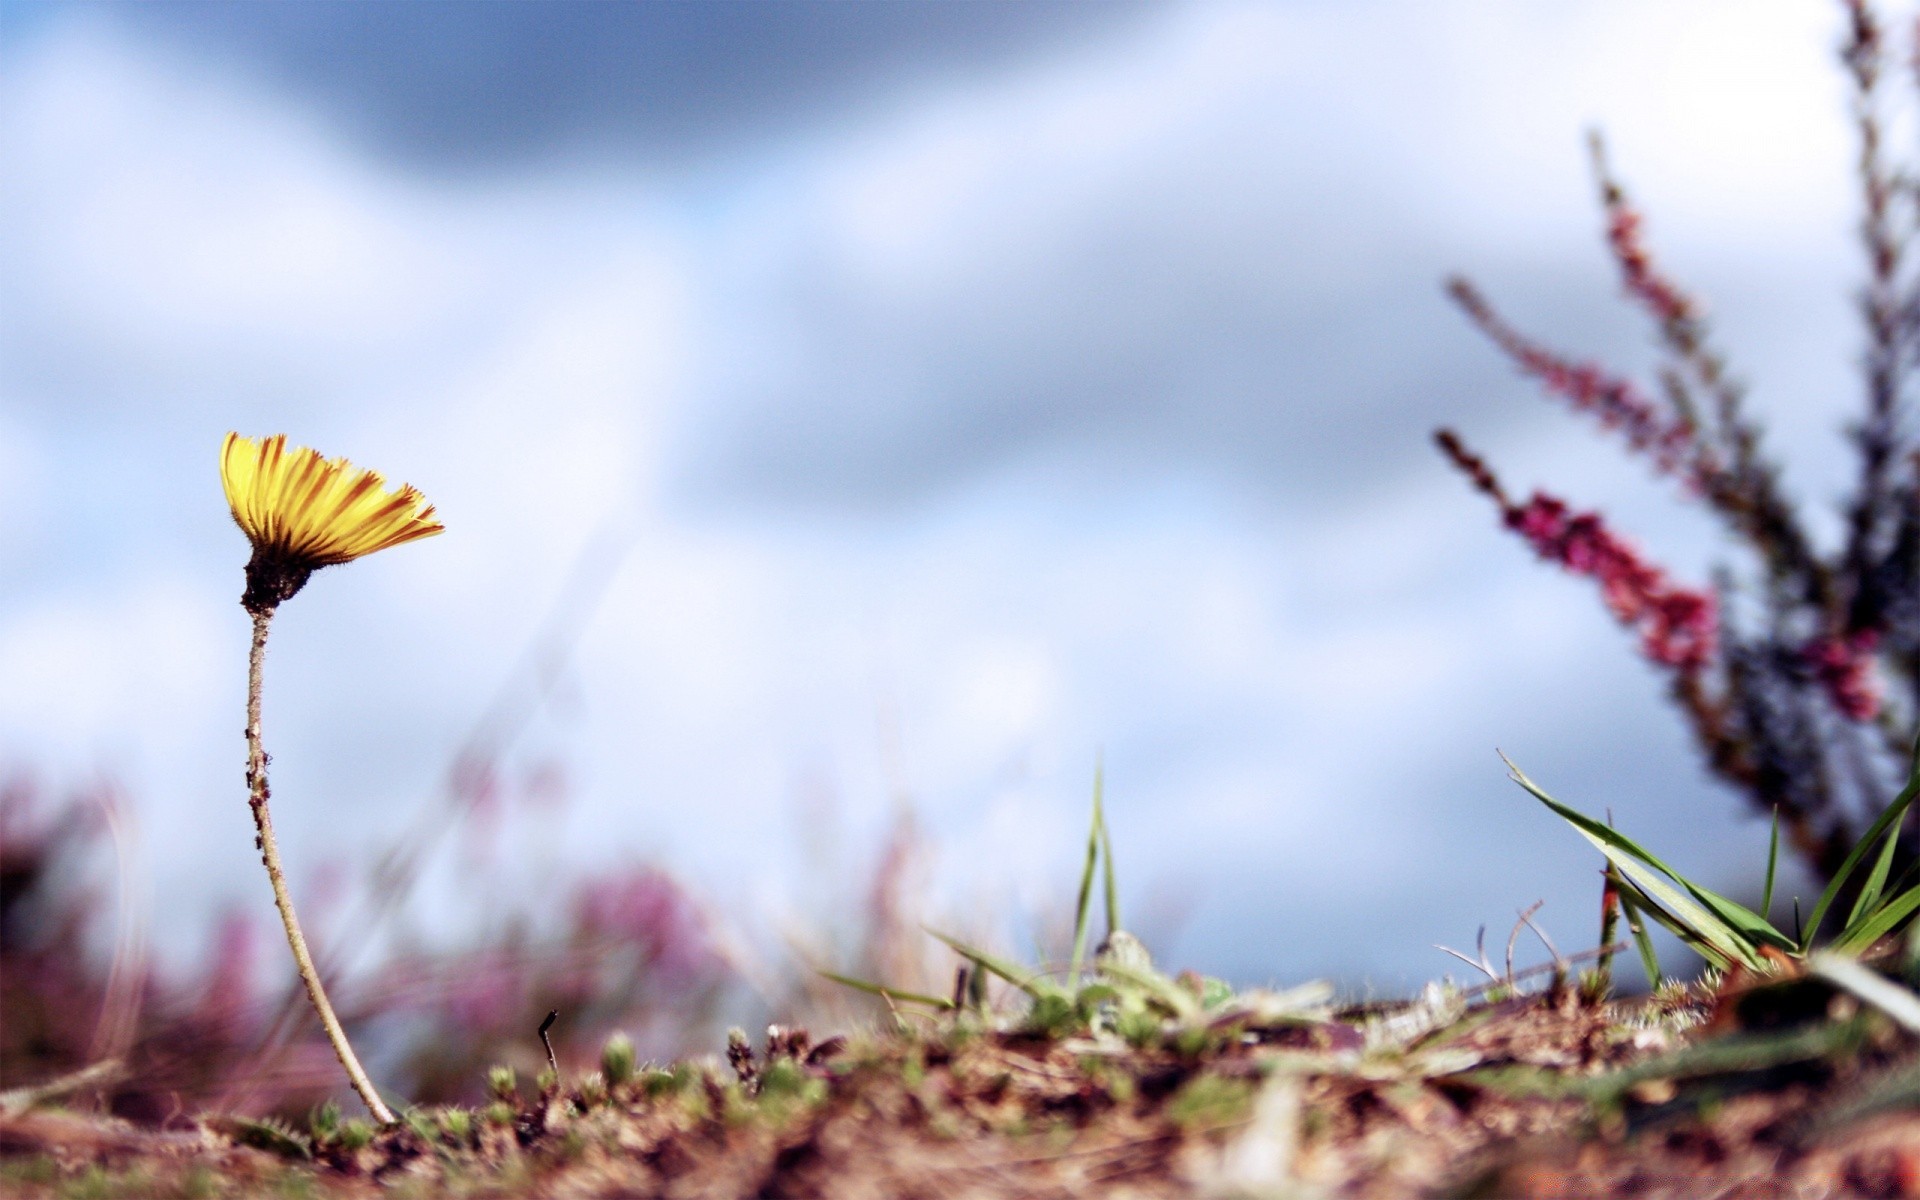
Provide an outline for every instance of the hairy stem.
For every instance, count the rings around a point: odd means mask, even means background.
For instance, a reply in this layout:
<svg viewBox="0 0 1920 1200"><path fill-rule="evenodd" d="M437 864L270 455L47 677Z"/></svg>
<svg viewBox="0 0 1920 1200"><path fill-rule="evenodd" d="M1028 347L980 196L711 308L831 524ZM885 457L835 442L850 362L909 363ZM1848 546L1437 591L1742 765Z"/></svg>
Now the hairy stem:
<svg viewBox="0 0 1920 1200"><path fill-rule="evenodd" d="M269 877L275 899L302 982L334 1050L355 1089L379 1124L393 1124L396 1118L378 1094L355 1055L328 998L302 932L284 876L268 809L267 759L261 740L261 701L264 655L272 608L254 612L249 664L246 737L248 745L247 779L250 805L257 832L256 844Z"/></svg>

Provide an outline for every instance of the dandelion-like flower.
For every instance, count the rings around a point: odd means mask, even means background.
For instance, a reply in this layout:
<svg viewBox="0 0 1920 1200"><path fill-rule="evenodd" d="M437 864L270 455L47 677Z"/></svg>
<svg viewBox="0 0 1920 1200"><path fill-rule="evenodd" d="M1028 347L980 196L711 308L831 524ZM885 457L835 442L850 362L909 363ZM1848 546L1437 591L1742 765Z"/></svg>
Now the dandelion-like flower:
<svg viewBox="0 0 1920 1200"><path fill-rule="evenodd" d="M343 563L387 548L444 532L423 495L408 484L389 491L381 473L354 467L346 458L326 459L307 447L287 449L285 434L256 440L229 432L221 450L221 475L233 518L254 546L243 603L251 613L268 612L297 592L318 567Z"/></svg>
<svg viewBox="0 0 1920 1200"><path fill-rule="evenodd" d="M248 746L246 781L261 854L297 969L321 1024L352 1084L378 1122L391 1125L395 1119L361 1066L330 1003L297 918L280 861L269 811L268 759L261 738L261 699L265 650L270 622L278 605L299 591L313 571L444 531L431 506L411 485L389 490L382 475L355 467L344 458L328 460L304 446L288 451L284 434L257 441L229 432L221 450L221 478L234 519L253 545L241 603L252 616L253 631L249 660L246 737Z"/></svg>

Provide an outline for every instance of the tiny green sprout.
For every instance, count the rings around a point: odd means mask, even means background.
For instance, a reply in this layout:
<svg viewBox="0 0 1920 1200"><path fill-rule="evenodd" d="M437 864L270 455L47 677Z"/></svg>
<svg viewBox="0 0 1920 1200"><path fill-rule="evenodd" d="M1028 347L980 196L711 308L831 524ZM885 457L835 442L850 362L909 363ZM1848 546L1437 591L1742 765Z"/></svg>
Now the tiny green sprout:
<svg viewBox="0 0 1920 1200"><path fill-rule="evenodd" d="M1027 1031L1051 1038L1063 1037L1071 1034L1079 1023L1079 1014L1073 1001L1063 994L1050 990L1044 992L1034 1000L1023 1023Z"/></svg>
<svg viewBox="0 0 1920 1200"><path fill-rule="evenodd" d="M605 1074L594 1070L582 1077L577 1086L579 1100L582 1107L588 1109L602 1105L607 1101L609 1093Z"/></svg>
<svg viewBox="0 0 1920 1200"><path fill-rule="evenodd" d="M511 1065L494 1065L489 1069L487 1079L489 1095L501 1100L511 1100L517 1095L517 1073Z"/></svg>
<svg viewBox="0 0 1920 1200"><path fill-rule="evenodd" d="M417 1108L407 1110L402 1118L407 1127L423 1140L429 1143L438 1143L441 1131L438 1124L429 1112Z"/></svg>
<svg viewBox="0 0 1920 1200"><path fill-rule="evenodd" d="M641 1092L649 1098L657 1098L671 1094L682 1086L682 1082L673 1070L649 1069L641 1073L639 1080Z"/></svg>
<svg viewBox="0 0 1920 1200"><path fill-rule="evenodd" d="M374 1128L367 1120L358 1117L345 1120L339 1127L339 1141L342 1147L349 1151L359 1150L371 1144L374 1136Z"/></svg>
<svg viewBox="0 0 1920 1200"><path fill-rule="evenodd" d="M237 1140L243 1144L288 1158L311 1158L311 1142L276 1117L264 1117L259 1119L243 1118L237 1119Z"/></svg>
<svg viewBox="0 0 1920 1200"><path fill-rule="evenodd" d="M488 1105L483 1114L485 1120L492 1125L504 1127L512 1124L516 1114L513 1106L506 1101L496 1100Z"/></svg>
<svg viewBox="0 0 1920 1200"><path fill-rule="evenodd" d="M1163 1023L1162 1019L1144 1006L1136 1004L1123 1007L1114 1016L1114 1032L1130 1045L1138 1049L1147 1047L1157 1039L1161 1031Z"/></svg>
<svg viewBox="0 0 1920 1200"><path fill-rule="evenodd" d="M625 1084L633 1078L636 1066L636 1054L633 1042L624 1032L616 1032L606 1041L601 1058L602 1071L608 1084L614 1086Z"/></svg>
<svg viewBox="0 0 1920 1200"><path fill-rule="evenodd" d="M1209 1032L1204 1026L1190 1026L1179 1029L1173 1040L1173 1047L1176 1052L1185 1057L1196 1057L1206 1050L1210 1041Z"/></svg>
<svg viewBox="0 0 1920 1200"><path fill-rule="evenodd" d="M338 1104L332 1100L328 1100L314 1108L309 1119L309 1128L316 1142L330 1140L339 1129L341 1114Z"/></svg>
<svg viewBox="0 0 1920 1200"><path fill-rule="evenodd" d="M536 1079L536 1085L540 1093L544 1095L555 1090L558 1085L558 1075L552 1068L541 1070Z"/></svg>
<svg viewBox="0 0 1920 1200"><path fill-rule="evenodd" d="M1242 1118L1250 1104L1253 1093L1252 1085L1244 1080L1226 1078L1216 1075L1203 1074L1193 1079L1179 1090L1167 1105L1167 1117L1182 1129L1208 1129L1230 1125Z"/></svg>
<svg viewBox="0 0 1920 1200"><path fill-rule="evenodd" d="M780 1058L769 1063L760 1077L760 1094L764 1097L786 1097L800 1094L809 1080L807 1075L792 1059Z"/></svg>
<svg viewBox="0 0 1920 1200"><path fill-rule="evenodd" d="M472 1130L472 1116L468 1110L459 1108L449 1108L438 1114L441 1128L449 1140L457 1144L465 1144Z"/></svg>

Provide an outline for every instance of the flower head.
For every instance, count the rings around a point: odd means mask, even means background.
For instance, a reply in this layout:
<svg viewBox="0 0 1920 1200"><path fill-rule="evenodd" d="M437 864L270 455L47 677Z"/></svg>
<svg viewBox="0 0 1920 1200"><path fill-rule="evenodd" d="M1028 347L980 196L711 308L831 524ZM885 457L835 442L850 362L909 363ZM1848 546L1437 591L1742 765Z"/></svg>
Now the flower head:
<svg viewBox="0 0 1920 1200"><path fill-rule="evenodd" d="M421 492L405 484L390 492L381 474L357 468L344 458L326 459L304 446L288 451L284 434L256 440L229 432L221 450L221 475L232 515L253 546L242 603L251 613L267 613L299 590L312 571L444 531Z"/></svg>

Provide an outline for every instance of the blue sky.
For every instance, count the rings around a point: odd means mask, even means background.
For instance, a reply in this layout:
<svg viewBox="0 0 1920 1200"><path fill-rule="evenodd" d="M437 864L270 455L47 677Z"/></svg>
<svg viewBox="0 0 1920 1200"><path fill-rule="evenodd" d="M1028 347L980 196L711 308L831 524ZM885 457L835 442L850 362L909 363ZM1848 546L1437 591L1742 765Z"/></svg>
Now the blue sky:
<svg viewBox="0 0 1920 1200"><path fill-rule="evenodd" d="M1095 762L1103 759L1127 902L1174 960L1248 980L1320 974L1400 988L1448 969L1430 943L1464 944L1536 899L1563 946L1586 944L1597 900L1590 852L1502 778L1497 745L1565 799L1615 817L1720 884L1739 883L1766 839L1703 774L1647 671L1585 587L1533 562L1429 448L1432 427L1454 424L1521 488L1550 483L1697 580L1716 549L1712 527L1519 381L1440 297L1442 276L1466 270L1521 323L1570 348L1640 367L1650 352L1602 253L1582 137L1601 126L1671 268L1703 294L1810 507L1830 506L1847 473L1839 426L1855 396L1849 141L1828 6L1802 3L1366 3L1084 5L8 5L0 23L0 558L0 764L62 784L110 775L131 798L159 944L189 955L213 912L265 903L241 800L244 543L224 512L213 457L225 430L289 435L417 484L439 506L447 536L320 575L277 621L266 712L278 817L297 887L364 858L432 804L452 756L583 569L611 571L556 686L509 750L509 780L565 779L566 807L511 803L486 891L540 898L564 872L646 857L670 864L773 954L794 913L842 906L903 798L933 838L933 916L960 925L1065 905ZM475 882L454 854L419 901L426 929L452 930Z"/></svg>

